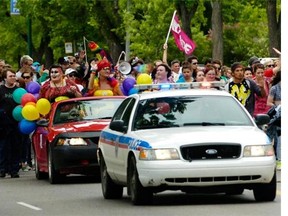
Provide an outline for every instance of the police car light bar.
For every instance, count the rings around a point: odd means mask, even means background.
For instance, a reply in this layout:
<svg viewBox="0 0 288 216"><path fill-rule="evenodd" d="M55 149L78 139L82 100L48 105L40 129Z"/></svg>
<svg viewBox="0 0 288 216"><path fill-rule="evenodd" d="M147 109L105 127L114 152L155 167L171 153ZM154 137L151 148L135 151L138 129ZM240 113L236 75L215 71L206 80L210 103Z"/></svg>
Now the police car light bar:
<svg viewBox="0 0 288 216"><path fill-rule="evenodd" d="M170 83L152 84L144 84L134 85L134 88L141 91L141 90L145 91L146 90L163 90L182 89L224 89L225 83L224 81L214 81L212 82L194 82L176 83Z"/></svg>

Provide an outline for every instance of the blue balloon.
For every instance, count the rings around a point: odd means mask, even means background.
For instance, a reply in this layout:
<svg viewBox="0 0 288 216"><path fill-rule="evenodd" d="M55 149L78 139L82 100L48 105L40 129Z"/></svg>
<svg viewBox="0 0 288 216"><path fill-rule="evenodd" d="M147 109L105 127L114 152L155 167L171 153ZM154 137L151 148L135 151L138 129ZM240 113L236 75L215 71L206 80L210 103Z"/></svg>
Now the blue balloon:
<svg viewBox="0 0 288 216"><path fill-rule="evenodd" d="M30 81L26 86L26 91L27 89L28 93L34 94L38 94L40 90L40 86L41 87L39 83L38 82Z"/></svg>
<svg viewBox="0 0 288 216"><path fill-rule="evenodd" d="M37 126L35 122L33 121L29 121L25 119L23 119L19 122L18 126L21 133L25 134L29 134L33 132L36 128Z"/></svg>
<svg viewBox="0 0 288 216"><path fill-rule="evenodd" d="M124 89L123 85L120 85L120 89L125 96L128 96L128 94L126 90Z"/></svg>
<svg viewBox="0 0 288 216"><path fill-rule="evenodd" d="M136 80L135 79L131 77L126 77L128 78L125 78L122 84L125 91L128 92L129 92L129 90L133 88L136 83Z"/></svg>
<svg viewBox="0 0 288 216"><path fill-rule="evenodd" d="M23 95L27 93L27 91L23 88L18 88L13 92L12 96L15 102L19 104L21 104L21 100Z"/></svg>
<svg viewBox="0 0 288 216"><path fill-rule="evenodd" d="M128 95L137 94L138 93L138 89L134 88L132 88L131 90L130 88Z"/></svg>

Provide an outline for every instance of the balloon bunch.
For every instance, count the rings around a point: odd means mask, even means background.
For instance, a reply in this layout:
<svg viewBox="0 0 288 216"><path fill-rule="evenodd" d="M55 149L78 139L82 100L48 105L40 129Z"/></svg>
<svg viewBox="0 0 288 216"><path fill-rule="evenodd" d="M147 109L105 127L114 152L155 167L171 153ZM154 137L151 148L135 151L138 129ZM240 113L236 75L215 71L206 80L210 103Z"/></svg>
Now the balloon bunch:
<svg viewBox="0 0 288 216"><path fill-rule="evenodd" d="M120 87L123 94L127 96L129 95L136 94L138 93L138 89L134 88L134 85L137 84L137 85L144 84L152 84L152 79L149 74L144 73L142 74L140 74L137 78L137 80L133 79L135 78L129 77L125 78Z"/></svg>
<svg viewBox="0 0 288 216"><path fill-rule="evenodd" d="M28 92L23 88L18 88L13 92L12 96L15 102L19 104L19 105L14 108L12 112L13 118L17 121L19 122L18 126L21 133L25 134L29 134L35 130L36 128L36 123L35 121L39 119L41 115L45 116L46 115L50 112L51 108L51 104L50 103L47 99L43 98L42 98L38 100L37 99L33 94Z"/></svg>

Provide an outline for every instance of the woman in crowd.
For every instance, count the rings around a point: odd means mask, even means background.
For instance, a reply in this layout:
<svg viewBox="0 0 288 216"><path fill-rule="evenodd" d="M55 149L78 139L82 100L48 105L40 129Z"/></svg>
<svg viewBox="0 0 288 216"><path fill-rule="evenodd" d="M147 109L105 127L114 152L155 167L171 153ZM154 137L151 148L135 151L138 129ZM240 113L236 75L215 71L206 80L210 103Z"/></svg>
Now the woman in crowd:
<svg viewBox="0 0 288 216"><path fill-rule="evenodd" d="M264 65L260 63L258 63L254 66L254 70L255 76L253 79L256 83L258 85L264 82L264 87L266 94L266 96L262 97L255 95L255 101L254 116L258 114L265 114L268 112L269 108L269 106L267 106L267 101L269 90L269 84L267 80L265 79L264 74Z"/></svg>
<svg viewBox="0 0 288 216"><path fill-rule="evenodd" d="M58 100L60 96L64 96L66 98L70 98L81 97L82 95L76 84L70 80L64 78L64 74L61 66L57 65L52 65L49 70L49 74L50 80L46 81L43 85L40 90L39 98L45 98L49 100L52 103Z"/></svg>
<svg viewBox="0 0 288 216"><path fill-rule="evenodd" d="M156 75L155 77L154 84L163 83L173 83L172 73L170 67L168 65L161 63L163 64L161 64L157 66Z"/></svg>

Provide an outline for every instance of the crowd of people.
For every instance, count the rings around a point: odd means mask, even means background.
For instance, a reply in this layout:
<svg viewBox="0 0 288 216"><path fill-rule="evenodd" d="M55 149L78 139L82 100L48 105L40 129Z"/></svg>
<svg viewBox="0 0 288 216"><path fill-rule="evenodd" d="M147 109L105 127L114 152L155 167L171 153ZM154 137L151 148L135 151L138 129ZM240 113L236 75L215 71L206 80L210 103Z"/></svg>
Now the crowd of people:
<svg viewBox="0 0 288 216"><path fill-rule="evenodd" d="M248 66L238 62L234 62L231 66L223 65L220 60L208 58L200 65L198 58L193 55L182 61L175 59L169 64L167 61L167 45L163 45L163 58L156 60L152 63L145 63L141 58L135 57L131 58L128 62L131 67L130 72L123 74L119 68L119 62L114 66L105 56L101 59L93 58L88 61L85 52L81 51L74 56L67 56L59 58L56 64L54 64L47 69L38 62L34 62L32 58L28 55L22 56L19 63L20 67L17 72L8 64L4 60L0 60L0 177L4 178L7 174L14 178L19 178L19 169L26 171L34 169L31 157L31 135L21 134L18 128L18 122L13 118L12 113L13 109L18 105L13 98L13 92L19 87L25 88L29 82L38 82L41 86L38 99L43 98L47 98L51 104L61 99L90 96L106 96L127 95L122 90L121 86L127 77L137 79L141 73L135 69L136 66L148 64L152 67L147 72L151 78L153 84L163 83L205 82L221 81L225 82L225 89L242 103L251 115L271 113L271 110L278 111L281 104L281 65L280 58L276 59L270 59L264 62L254 56L248 60ZM281 126L278 121L277 125L271 123L265 131L274 143L277 160L281 162ZM270 117L273 119L275 115Z"/></svg>

